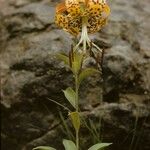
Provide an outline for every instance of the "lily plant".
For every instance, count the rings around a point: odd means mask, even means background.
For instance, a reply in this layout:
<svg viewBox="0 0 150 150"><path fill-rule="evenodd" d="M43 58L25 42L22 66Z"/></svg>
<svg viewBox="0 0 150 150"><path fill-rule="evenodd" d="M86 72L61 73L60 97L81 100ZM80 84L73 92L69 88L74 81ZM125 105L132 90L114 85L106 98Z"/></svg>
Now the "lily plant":
<svg viewBox="0 0 150 150"><path fill-rule="evenodd" d="M97 62L99 62L99 54L103 52L99 47L90 40L89 35L98 31L107 23L108 17L110 13L110 9L108 5L105 0L65 0L64 2L60 3L56 6L56 12L55 21L57 25L74 36L77 39L79 39L77 44L72 47L68 55L64 54L58 54L57 57L62 60L65 64L72 72L75 83L74 82L75 87L69 87L63 90L64 95L69 102L73 106L73 111L68 110L67 108L70 119L75 130L75 134L76 140L74 141L64 139L63 144L66 150L80 150L80 134L81 121L79 105L79 91L82 81L91 75L101 72L97 68L89 67L85 67L88 58L91 57ZM112 144L110 143L97 143L89 148L88 150L101 150ZM56 150L55 148L47 146L40 146L33 149L34 150ZM63 105L56 102L58 105L63 106Z"/></svg>

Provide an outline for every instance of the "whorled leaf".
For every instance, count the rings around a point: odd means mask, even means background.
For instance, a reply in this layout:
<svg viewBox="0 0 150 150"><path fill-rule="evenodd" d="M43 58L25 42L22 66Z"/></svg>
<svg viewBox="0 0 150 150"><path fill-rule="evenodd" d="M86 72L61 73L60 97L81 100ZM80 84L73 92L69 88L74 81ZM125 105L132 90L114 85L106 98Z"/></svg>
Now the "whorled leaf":
<svg viewBox="0 0 150 150"><path fill-rule="evenodd" d="M66 98L75 109L76 107L76 101L75 94L74 90L70 87L69 87L65 90L63 90L64 94Z"/></svg>
<svg viewBox="0 0 150 150"><path fill-rule="evenodd" d="M55 150L57 149L47 146L38 146L38 147L31 149L34 150Z"/></svg>
<svg viewBox="0 0 150 150"><path fill-rule="evenodd" d="M73 144L75 143L69 140L64 139L63 142L63 144L65 148L65 150L77 150L77 148L75 144Z"/></svg>
<svg viewBox="0 0 150 150"><path fill-rule="evenodd" d="M97 144L96 144L89 148L88 150L101 150L106 147L107 147L113 143L99 143Z"/></svg>

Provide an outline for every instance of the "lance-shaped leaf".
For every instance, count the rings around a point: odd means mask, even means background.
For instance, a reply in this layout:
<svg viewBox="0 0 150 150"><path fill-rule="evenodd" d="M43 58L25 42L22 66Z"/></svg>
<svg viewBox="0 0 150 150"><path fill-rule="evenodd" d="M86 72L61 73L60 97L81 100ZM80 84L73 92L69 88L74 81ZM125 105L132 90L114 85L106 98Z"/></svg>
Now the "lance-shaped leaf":
<svg viewBox="0 0 150 150"><path fill-rule="evenodd" d="M78 52L74 52L73 58L74 56L72 63L72 71L75 73L73 74L78 74L81 68L82 63L84 55L83 54L83 53Z"/></svg>
<svg viewBox="0 0 150 150"><path fill-rule="evenodd" d="M76 131L78 132L80 128L80 119L79 112L73 112L69 113L69 115L71 119L73 125Z"/></svg>
<svg viewBox="0 0 150 150"><path fill-rule="evenodd" d="M113 143L99 143L97 144L96 144L89 148L88 150L101 150L106 147L107 147Z"/></svg>
<svg viewBox="0 0 150 150"><path fill-rule="evenodd" d="M65 150L77 150L77 148L75 144L73 144L75 143L69 140L65 140L64 138L63 143L63 144L65 148Z"/></svg>
<svg viewBox="0 0 150 150"><path fill-rule="evenodd" d="M67 56L64 54L59 53L56 55L58 59L62 60L66 65L69 65L69 60L68 56Z"/></svg>
<svg viewBox="0 0 150 150"><path fill-rule="evenodd" d="M94 74L94 73L98 73L99 71L93 68L87 68L85 69L80 73L79 78L79 83L80 83L86 78Z"/></svg>
<svg viewBox="0 0 150 150"><path fill-rule="evenodd" d="M65 90L63 90L64 94L66 98L71 104L75 109L76 107L75 108L76 105L76 101L75 94L74 90L70 87L69 87Z"/></svg>
<svg viewBox="0 0 150 150"><path fill-rule="evenodd" d="M47 146L39 146L35 148L32 149L35 150L55 150L57 149Z"/></svg>

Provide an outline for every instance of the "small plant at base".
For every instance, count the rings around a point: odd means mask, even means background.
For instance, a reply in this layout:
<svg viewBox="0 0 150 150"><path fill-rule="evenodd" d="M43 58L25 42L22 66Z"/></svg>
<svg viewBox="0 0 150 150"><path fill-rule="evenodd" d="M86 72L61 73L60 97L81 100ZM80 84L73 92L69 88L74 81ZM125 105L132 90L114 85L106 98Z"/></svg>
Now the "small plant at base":
<svg viewBox="0 0 150 150"><path fill-rule="evenodd" d="M57 57L63 61L70 69L72 71L75 83L75 84L74 88L70 87L63 91L66 98L73 107L75 111L69 111L69 116L71 120L73 126L75 130L75 143L72 141L63 139L63 144L65 148L65 150L78 150L80 149L79 138L79 134L81 121L79 109L79 90L81 82L86 78L96 73L99 73L99 70L92 67L86 68L84 68L86 62L89 57L93 58L96 62L96 63L99 68L99 63L100 55L102 51L99 47L90 40L88 36L88 33L93 33L99 30L106 24L108 16L110 12L109 6L107 4L105 0L65 0L64 2L59 4L56 8L56 24L57 24L65 30L70 33L76 37L78 36L81 31L81 37L78 43L74 46L71 49L68 56L64 54L58 54ZM112 143L99 143L90 147L88 150L101 150L106 147L110 145ZM55 150L57 149L51 147L45 146L40 146L33 149L34 150ZM57 104L61 106L63 105L61 104Z"/></svg>

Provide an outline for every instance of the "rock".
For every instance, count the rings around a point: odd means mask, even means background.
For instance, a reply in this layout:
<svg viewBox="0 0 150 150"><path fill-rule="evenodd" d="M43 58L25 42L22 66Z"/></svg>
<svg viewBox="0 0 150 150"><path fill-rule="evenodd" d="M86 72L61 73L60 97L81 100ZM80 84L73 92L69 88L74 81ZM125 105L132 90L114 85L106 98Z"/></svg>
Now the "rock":
<svg viewBox="0 0 150 150"><path fill-rule="evenodd" d="M25 5L25 6L20 8L15 11L6 18L5 19L5 24L7 28L8 32L9 32L11 37L18 35L18 34L27 33L43 30L44 30L49 27L53 22L54 24L54 8L45 4L32 3L34 4Z"/></svg>
<svg viewBox="0 0 150 150"><path fill-rule="evenodd" d="M129 3L126 1L121 1L117 0L112 3L112 13L107 28L101 33L101 37L107 39L107 35L109 35L109 39L108 44L110 43L112 46L105 49L104 61L103 68L104 90L105 88L104 99L108 101L112 101L112 99L116 100L116 101L120 99L120 93L135 93L139 95L146 95L141 101L146 99L150 99L149 91L150 87L150 83L147 76L150 76L150 63L149 59L150 51L149 47L150 47L148 40L150 36L150 30L148 25L142 20L146 20L148 13L142 6L146 7L146 3L140 3L138 0L136 4L133 0ZM139 14L139 9L142 13Z"/></svg>
<svg viewBox="0 0 150 150"><path fill-rule="evenodd" d="M149 88L150 90L149 84L150 86L147 76L149 73L149 61L142 58L144 57L140 54L136 52L132 53L130 45L127 44L129 43L123 42L122 41L121 45L114 46L112 50L111 48L106 54L104 58L104 63L103 68L104 72L104 78L105 92L108 93L112 92L113 91L117 91L118 93L125 92L128 90L128 92L133 92L139 94L149 93ZM143 66L145 66L145 72L142 72Z"/></svg>
<svg viewBox="0 0 150 150"><path fill-rule="evenodd" d="M104 142L112 142L113 144L114 145L110 146L111 149L120 150L120 148L123 150L129 149L131 145L131 139L135 136L134 142L132 146L132 148L148 150L150 146L149 141L150 143L150 131L149 126L146 125L149 124L150 111L150 107L145 107L145 105L137 105L137 106L131 103L121 104L112 103L110 104L105 103L104 105L100 106L97 107L89 112L84 112L83 114L88 123L89 122L91 122L93 126L97 128L97 132L98 136L102 137ZM28 145L22 149L25 150L29 150L37 146L42 145L47 145L52 146L59 149L62 145L61 142L62 138L66 137L66 139L68 135L64 135L65 131L62 131L60 124L55 130L50 131L41 137L38 138L27 144ZM94 138L95 138L85 125L86 124L82 123L81 134L85 136L81 138L81 147L84 149L88 149L91 145ZM68 126L70 129L71 132L70 122L68 120ZM139 141L140 142L136 143L138 139ZM90 126L91 124L89 123L88 126ZM101 119L101 123L100 125L100 121Z"/></svg>
<svg viewBox="0 0 150 150"><path fill-rule="evenodd" d="M0 16L0 40L2 44L0 45L1 73L1 86L2 132L2 150L29 150L38 145L48 144L54 146L59 149L63 149L61 144L65 134L61 129L61 123L59 117L59 110L67 117L67 112L49 100L48 97L72 109L68 102L65 99L61 90L69 86L73 86L73 79L70 71L65 67L63 63L57 60L55 53L62 52L68 53L72 43L71 36L64 31L58 29L54 24L54 4L58 2L43 0L45 1L17 0L13 4L9 1L2 1L0 7L1 11ZM149 121L150 82L149 78L150 74L150 27L148 22L148 18L150 13L149 8L148 1L135 0L125 1L115 0L109 2L111 6L111 16L107 25L105 28L91 37L98 46L105 50L103 61L103 85L100 75L95 75L87 79L82 85L80 91L80 108L86 118L91 117L99 130L99 113L103 119L102 134L103 132L104 142L113 142L112 150L127 150L131 144L132 136L134 128L135 120L138 116L137 131L135 135L137 141L134 141L133 146L136 146L136 142L139 144L136 150L150 150ZM81 137L87 147L91 145L92 141L86 128L83 125ZM140 110L139 114L137 115L137 110ZM108 103L101 102L106 100ZM103 92L102 86L105 88Z"/></svg>
<svg viewBox="0 0 150 150"><path fill-rule="evenodd" d="M9 74L8 80L6 81L5 86L7 88L4 88L3 93L4 100L1 102L6 105L5 106L9 107L17 102L19 102L20 96L17 94L21 94L22 99L26 95L29 99L30 96L33 97L37 94L38 97L43 95L44 97L48 97L53 95L48 91L56 91L53 93L62 93L61 90L65 84L69 84L67 83L69 82L65 83L66 80L64 75L64 81L62 79L62 82L64 82L61 87L59 87L63 73L61 72L65 72L63 64L58 62L56 58L55 54L61 51L66 49L66 53L69 46L69 44L67 47L66 43L69 42L64 39L60 41L61 35L64 36L64 34L59 30L55 30L50 32L38 35L34 35L29 38L27 44L28 44L27 49L28 49L20 58L16 60L17 61L13 60L12 66L10 66L11 71ZM11 94L11 97L6 96ZM27 95L25 94L27 91ZM43 87L40 86L43 85ZM45 81L45 86L44 84Z"/></svg>
<svg viewBox="0 0 150 150"><path fill-rule="evenodd" d="M21 101L20 95L20 91L23 85L29 82L29 80L35 79L33 78L35 77L33 73L26 71L20 71L22 72L15 71L17 72L13 72L10 74L10 78L7 80L6 87L3 91L3 100L1 102L4 106L10 108L12 104L17 103ZM11 97L7 96L10 95L11 95Z"/></svg>
<svg viewBox="0 0 150 150"><path fill-rule="evenodd" d="M7 109L3 107L1 107L3 112L2 113L2 123L3 121L2 128L3 131L2 136L2 140L1 138L2 143L1 148L7 150L11 148L12 149L17 150L22 149L22 147L26 144L27 140L28 142L35 138L42 136L45 133L52 128L54 128L59 122L57 115L54 115L55 111L51 109L50 111L49 106L51 106L50 102L46 104L45 102L37 101L33 105L31 102L27 102L25 98L23 103L14 104L12 108ZM7 120L9 119L9 125L7 121Z"/></svg>
<svg viewBox="0 0 150 150"><path fill-rule="evenodd" d="M30 4L21 8L22 9L18 9L15 13L16 14L21 14L19 13L24 14L31 14L35 15L38 20L39 18L39 22L40 21L45 25L54 23L55 11L54 7L52 7L47 5L36 3L32 3L34 4Z"/></svg>
<svg viewBox="0 0 150 150"><path fill-rule="evenodd" d="M28 0L20 0L14 1L16 0L12 0L8 3L11 5L17 7L21 7L26 5L30 3L30 1Z"/></svg>

